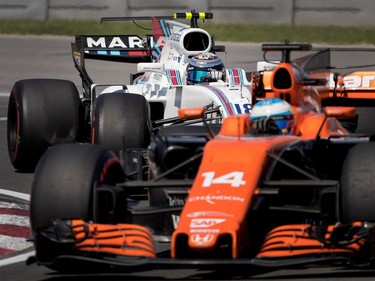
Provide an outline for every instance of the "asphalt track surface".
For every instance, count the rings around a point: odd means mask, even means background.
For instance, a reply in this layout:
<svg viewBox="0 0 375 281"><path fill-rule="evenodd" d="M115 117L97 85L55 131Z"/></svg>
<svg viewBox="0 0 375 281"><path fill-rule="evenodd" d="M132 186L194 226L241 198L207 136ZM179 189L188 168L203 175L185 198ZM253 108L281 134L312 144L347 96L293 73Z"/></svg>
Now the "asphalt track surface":
<svg viewBox="0 0 375 281"><path fill-rule="evenodd" d="M74 39L73 37L33 36L16 36L0 35L0 175L0 198L10 198L17 203L28 204L29 197L33 174L15 172L9 161L6 140L6 127L7 105L10 89L17 80L31 78L55 78L71 80L80 88L80 82L78 74L73 65L70 52L70 44ZM185 269L175 270L154 270L145 272L126 274L122 273L82 275L60 275L51 270L35 264L26 265L25 261L27 257L33 254L32 246L17 252L0 255L0 280L25 281L47 280L51 281L70 280L170 280L186 279L195 280L307 280L374 280L375 270L326 266L313 266L294 269L285 268L280 270L261 272L222 270L218 271ZM227 67L241 67L248 71L255 70L255 61L263 59L260 44L227 44L227 53L222 55ZM86 65L89 72L95 82L112 83L129 82L129 73L135 71L135 65L127 65L105 62L97 63L91 62ZM354 65L375 63L375 53L355 54L342 53L332 59L336 65Z"/></svg>

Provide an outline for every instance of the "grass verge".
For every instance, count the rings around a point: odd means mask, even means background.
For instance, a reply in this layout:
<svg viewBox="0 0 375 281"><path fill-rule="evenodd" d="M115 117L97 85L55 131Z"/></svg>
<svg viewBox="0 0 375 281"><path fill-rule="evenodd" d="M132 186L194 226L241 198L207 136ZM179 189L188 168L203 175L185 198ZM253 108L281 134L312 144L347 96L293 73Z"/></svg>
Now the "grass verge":
<svg viewBox="0 0 375 281"><path fill-rule="evenodd" d="M375 45L375 27L348 27L326 26L296 26L274 25L223 24L201 23L200 26L214 36L217 41L250 42L279 42L283 41L332 44L344 45L349 44L357 44ZM107 22L102 24L96 21L82 20L50 20L46 21L28 20L0 20L0 34L19 34L24 35L28 34L43 35L47 34L58 35L76 35L95 34L99 35L110 34L136 34L141 36L151 33L150 24L143 22L136 22L138 25L131 22Z"/></svg>

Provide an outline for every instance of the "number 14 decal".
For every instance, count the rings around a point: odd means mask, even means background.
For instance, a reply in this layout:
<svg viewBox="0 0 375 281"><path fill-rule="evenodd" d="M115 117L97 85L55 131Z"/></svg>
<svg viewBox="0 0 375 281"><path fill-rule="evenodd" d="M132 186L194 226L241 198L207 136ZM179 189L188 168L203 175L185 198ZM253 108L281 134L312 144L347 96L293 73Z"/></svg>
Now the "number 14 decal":
<svg viewBox="0 0 375 281"><path fill-rule="evenodd" d="M204 178L202 187L209 187L213 184L230 184L232 188L233 187L237 188L241 186L246 184L247 183L243 180L244 172L238 171L234 171L215 178L215 172L206 172L201 174Z"/></svg>

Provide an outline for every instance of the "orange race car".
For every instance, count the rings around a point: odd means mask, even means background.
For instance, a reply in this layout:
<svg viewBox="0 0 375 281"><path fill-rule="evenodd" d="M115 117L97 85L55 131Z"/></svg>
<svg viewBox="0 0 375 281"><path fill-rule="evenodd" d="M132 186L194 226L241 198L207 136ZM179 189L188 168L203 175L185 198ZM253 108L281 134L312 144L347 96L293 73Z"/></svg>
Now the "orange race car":
<svg viewBox="0 0 375 281"><path fill-rule="evenodd" d="M315 72L324 69L326 75L324 83L328 82L323 91L319 91L322 106L343 106L356 107L356 116L350 120L346 120L347 127L353 132L362 133L375 134L375 127L371 117L375 114L375 79L374 62L365 65L347 66L331 66L331 57L335 54L359 53L366 54L375 52L375 48L351 48L347 47L337 48L314 48L308 44L298 44L294 46L295 51L310 52L307 56L293 60L293 64L289 63L290 58L280 60L278 56L276 62L274 59L266 60L266 53L273 52L282 50L284 44L263 44L265 60L258 62L257 71L252 73L253 98L273 97L279 93L274 93L275 88L282 95L286 93L285 99L290 100L287 93L300 88L296 86L305 78L291 73L290 77L295 78L290 80L282 78L288 72L301 72L295 69L300 67L306 72ZM276 85L271 85L275 81L282 81L282 84ZM273 75L281 76L273 80ZM310 57L315 57L314 60L309 60ZM298 97L298 95L291 94L291 96ZM360 70L351 71L352 68ZM362 70L364 69L373 69L371 70ZM334 70L338 72L331 72ZM321 77L325 75L320 74Z"/></svg>
<svg viewBox="0 0 375 281"><path fill-rule="evenodd" d="M298 64L290 60L291 51L310 48L303 44L265 44L264 51L282 51L282 60L272 72L270 83L274 98L265 99L254 105L251 115L241 115L226 117L221 125L210 124L209 119L211 112L205 108L181 109L178 118L170 121L175 124L159 128L147 150L138 149L122 151L120 160L113 151L99 145L81 144L63 144L49 148L38 163L32 188L31 201L31 222L36 253L35 258L30 260L59 271L93 271L92 263L96 270L104 271L121 268L139 270L156 266L177 267L207 267L221 264L246 266L250 273L253 267L277 267L316 263L328 263L351 266L372 266L375 251L373 247L375 214L373 183L375 179L375 145L367 134L352 134L338 120L355 118L356 107L322 106L320 96L331 95L328 85L330 75L324 64L325 51L298 60ZM280 106L284 111L277 115L270 115L272 111ZM287 125L281 129L280 124Z"/></svg>

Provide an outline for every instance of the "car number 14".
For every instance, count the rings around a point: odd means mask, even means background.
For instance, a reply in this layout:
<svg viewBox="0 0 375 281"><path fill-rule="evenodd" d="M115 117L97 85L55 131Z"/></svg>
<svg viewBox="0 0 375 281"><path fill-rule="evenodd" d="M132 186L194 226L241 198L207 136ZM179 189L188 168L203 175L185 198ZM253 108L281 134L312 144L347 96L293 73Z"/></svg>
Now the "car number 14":
<svg viewBox="0 0 375 281"><path fill-rule="evenodd" d="M213 170L212 172L208 172L202 173L203 178L204 176L202 187L209 187L214 184L228 184L232 187L237 188L241 186L246 184L246 181L243 180L244 172L238 171L231 172L223 175L221 176L215 177L215 173Z"/></svg>

